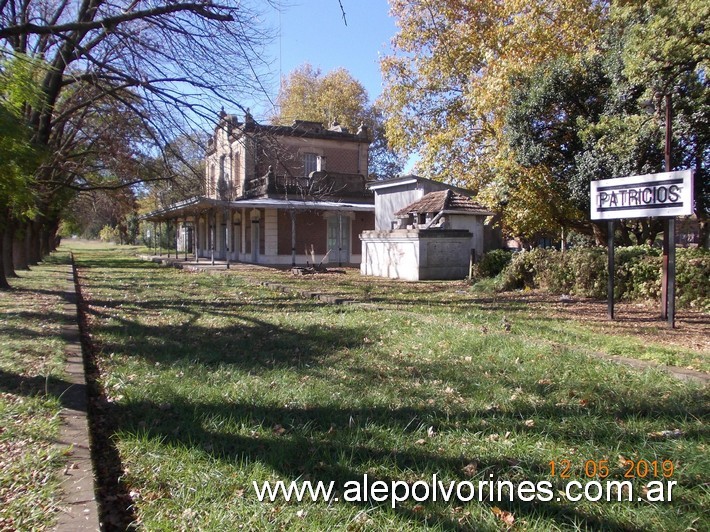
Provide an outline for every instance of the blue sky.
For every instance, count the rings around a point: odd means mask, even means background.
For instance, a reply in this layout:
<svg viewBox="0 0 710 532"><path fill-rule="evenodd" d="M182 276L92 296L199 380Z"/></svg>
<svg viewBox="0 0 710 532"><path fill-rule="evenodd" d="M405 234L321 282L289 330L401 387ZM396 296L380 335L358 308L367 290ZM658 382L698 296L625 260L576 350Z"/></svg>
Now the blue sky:
<svg viewBox="0 0 710 532"><path fill-rule="evenodd" d="M390 42L396 31L394 20L389 15L389 5L387 0L341 0L347 21L346 26L338 0L284 0L280 17L277 10L265 7L266 23L280 35L268 49L268 53L273 59L272 68L275 80L279 79L279 73L286 75L302 64L309 63L326 73L339 67L347 69L367 90L370 100L374 101L382 92L382 80L379 67L379 58L390 51ZM257 120L267 119L268 108L257 104L254 113ZM278 88L278 82L274 81L271 97L275 98Z"/></svg>

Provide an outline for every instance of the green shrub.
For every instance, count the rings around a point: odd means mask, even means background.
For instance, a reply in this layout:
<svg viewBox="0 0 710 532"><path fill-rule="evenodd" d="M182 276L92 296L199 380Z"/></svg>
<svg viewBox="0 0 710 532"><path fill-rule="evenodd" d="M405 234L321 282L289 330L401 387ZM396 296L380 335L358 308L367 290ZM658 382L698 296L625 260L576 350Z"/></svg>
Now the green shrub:
<svg viewBox="0 0 710 532"><path fill-rule="evenodd" d="M536 286L554 294L565 293L569 292L574 283L574 275L570 270L566 259L566 255L553 249L545 249L543 253L537 253L535 260L535 268L538 277L535 283Z"/></svg>
<svg viewBox="0 0 710 532"><path fill-rule="evenodd" d="M678 305L682 307L686 306L710 313L710 250L704 249L681 248L676 251L676 276L677 298Z"/></svg>
<svg viewBox="0 0 710 532"><path fill-rule="evenodd" d="M615 299L625 298L632 299L648 299L657 297L660 292L660 274L661 262L659 257L662 250L645 245L641 246L620 247L615 249ZM605 258L607 251L603 248Z"/></svg>
<svg viewBox="0 0 710 532"><path fill-rule="evenodd" d="M498 249L487 252L483 255L481 259L474 267L474 278L478 279L495 277L501 273L511 260L513 253L502 249Z"/></svg>
<svg viewBox="0 0 710 532"><path fill-rule="evenodd" d="M525 251L514 254L509 264L500 274L500 286L502 290L506 290L528 288L537 288L539 281L539 274L540 264L544 267L547 250L543 249L537 249L530 251Z"/></svg>
<svg viewBox="0 0 710 532"><path fill-rule="evenodd" d="M496 286L501 290L540 288L553 294L572 294L584 297L605 298L607 289L607 253L604 247L590 248L577 248L563 253L552 249L538 249L514 254L510 262L496 279ZM659 299L661 290L661 250L647 246L615 248L615 300L638 300ZM710 250L679 248L676 254L676 293L678 306L710 311Z"/></svg>
<svg viewBox="0 0 710 532"><path fill-rule="evenodd" d="M655 299L660 298L661 290L661 257L652 255L651 256L637 257L623 265L623 276L621 281L618 273L615 279L615 296L618 300L625 296L625 297L632 300ZM617 268L617 273L621 269Z"/></svg>
<svg viewBox="0 0 710 532"><path fill-rule="evenodd" d="M594 247L596 248L578 248L565 253L569 266L570 275L574 276L574 284L569 293L584 297L604 297L606 293L607 281L607 257L605 248Z"/></svg>

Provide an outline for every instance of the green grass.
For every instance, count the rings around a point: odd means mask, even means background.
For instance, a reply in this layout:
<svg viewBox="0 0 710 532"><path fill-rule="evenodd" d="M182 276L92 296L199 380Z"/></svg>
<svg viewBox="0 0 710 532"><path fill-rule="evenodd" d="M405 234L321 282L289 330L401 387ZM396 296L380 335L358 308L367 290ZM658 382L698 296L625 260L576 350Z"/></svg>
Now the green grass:
<svg viewBox="0 0 710 532"><path fill-rule="evenodd" d="M379 309L405 310L411 306L426 307L428 312L464 328L477 324L498 330L503 318L511 322L513 332L527 336L533 341L545 340L555 343L562 338L564 343L573 343L579 348L586 348L588 352L604 353L710 372L710 351L658 343L641 336L636 329L632 335L619 330L610 335L608 322L580 322L562 312L555 316L546 316L546 306L507 295L499 296L492 290L488 278L471 285L464 281L410 283L403 281L362 277L356 269L340 269L346 273L315 276L293 276L287 271L256 268L248 273L250 281L268 281L286 285L293 290L343 296L357 301L376 304ZM709 320L708 316L697 312L683 311L699 319ZM605 315L606 309L600 309L600 315Z"/></svg>
<svg viewBox="0 0 710 532"><path fill-rule="evenodd" d="M678 530L707 527L708 483L708 390L677 381L658 371L641 372L588 357L589 349L603 350L614 341L628 350L649 349L644 339L603 334L581 324L551 320L541 310L510 301L482 300L462 283L407 283L361 279L347 273L338 282L297 278L262 270L224 274L182 272L133 259L130 248L76 248L76 255L89 308L90 330L101 351L99 363L118 429L116 439L140 521L148 530L197 529L302 529L315 530L504 529L503 512L511 512L515 528L533 530L577 530L581 529ZM613 480L622 480L622 459L673 460L677 485L672 503L626 502L406 502L393 509L387 503L258 502L251 483L267 480L333 480L342 488L348 480L429 480L434 473L443 481L499 479L514 482L552 480L549 461L571 460L578 480L585 460L608 460ZM333 306L259 286L267 279L302 289L315 289L370 300L366 305ZM703 360L708 354L696 351L688 355ZM638 493L648 479L634 480ZM663 436L663 431L677 431L675 437Z"/></svg>
<svg viewBox="0 0 710 532"><path fill-rule="evenodd" d="M47 259L44 263L28 272L19 272L20 278L11 280L14 289L0 293L0 530L48 530L55 522L58 502L59 484L63 462L63 449L56 445L59 428L60 400L50 392L54 383L63 377L63 343L60 333L62 322L62 290L65 285L67 254L61 253Z"/></svg>

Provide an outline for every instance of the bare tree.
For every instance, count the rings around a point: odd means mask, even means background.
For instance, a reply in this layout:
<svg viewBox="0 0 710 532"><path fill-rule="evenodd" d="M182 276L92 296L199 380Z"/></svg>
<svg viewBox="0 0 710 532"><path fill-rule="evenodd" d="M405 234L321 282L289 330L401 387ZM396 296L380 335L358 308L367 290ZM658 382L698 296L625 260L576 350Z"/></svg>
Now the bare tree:
<svg viewBox="0 0 710 532"><path fill-rule="evenodd" d="M158 156L168 157L164 148L172 138L192 131L206 119L213 120L218 106L242 107L240 99L264 91L261 81L267 66L262 59L261 48L270 35L258 25L257 2L230 0L219 3L201 0L181 1L111 0L0 0L0 54L5 58L43 60L34 77L41 88L41 102L24 104L24 119L31 128L34 142L50 154L35 176L37 215L28 225L29 258L34 261L50 249L60 213L69 198L59 191L119 187L149 180L168 179L172 176L150 170L172 166L141 164Z"/></svg>

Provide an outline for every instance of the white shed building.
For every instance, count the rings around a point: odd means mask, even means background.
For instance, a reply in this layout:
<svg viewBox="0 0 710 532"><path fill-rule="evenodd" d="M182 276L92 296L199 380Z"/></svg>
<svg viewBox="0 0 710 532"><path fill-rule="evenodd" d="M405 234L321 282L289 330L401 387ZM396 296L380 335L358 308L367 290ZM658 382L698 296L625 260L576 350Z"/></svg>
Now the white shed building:
<svg viewBox="0 0 710 532"><path fill-rule="evenodd" d="M460 189L414 176L369 185L375 192L375 208L376 230L361 232L362 248L361 274L409 280L440 279L459 279L468 276L471 263L479 258L487 248L485 240L485 219L495 213L473 201ZM426 193L426 189L435 189Z"/></svg>

